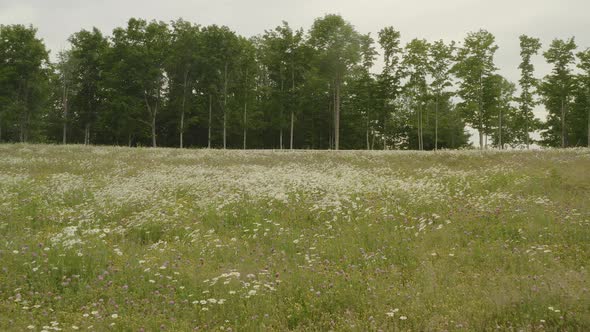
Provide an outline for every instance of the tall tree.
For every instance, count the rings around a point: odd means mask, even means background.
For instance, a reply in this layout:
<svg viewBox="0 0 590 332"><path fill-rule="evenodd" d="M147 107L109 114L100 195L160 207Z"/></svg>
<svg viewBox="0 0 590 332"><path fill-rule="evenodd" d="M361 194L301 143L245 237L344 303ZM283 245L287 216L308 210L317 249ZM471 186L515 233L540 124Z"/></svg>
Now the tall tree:
<svg viewBox="0 0 590 332"><path fill-rule="evenodd" d="M489 32L485 30L480 30L468 34L464 41L463 47L458 50L457 61L453 68L456 75L460 80L458 94L462 99L461 106L465 116L466 122L474 128L478 130L479 136L479 143L480 149L484 149L484 135L487 131L486 124L489 120L491 116L490 110L484 108L483 99L485 91L485 79L491 76L497 69L494 64L494 54L498 48L495 42L495 37Z"/></svg>
<svg viewBox="0 0 590 332"><path fill-rule="evenodd" d="M157 147L157 120L158 114L163 105L165 90L167 86L167 77L165 73L165 62L170 42L170 35L168 27L165 23L153 21L148 23L144 20L131 18L128 22L127 29L117 28L113 33L113 49L121 48L124 63L127 67L124 73L117 73L122 84L127 83L135 92L133 97L142 101L147 114L147 121L141 118L137 120L147 125L150 130L151 143L152 147Z"/></svg>
<svg viewBox="0 0 590 332"><path fill-rule="evenodd" d="M74 76L77 70L77 59L73 56L71 50L67 51L63 51L58 54L57 70L58 70L59 79L61 86L61 100L63 124L62 133L62 144L67 144L67 137L69 117L70 98L75 91Z"/></svg>
<svg viewBox="0 0 590 332"><path fill-rule="evenodd" d="M93 28L92 31L82 30L74 34L69 38L72 48L70 52L71 59L75 64L72 68L72 72L71 85L76 86L77 88L76 94L72 96L72 102L76 107L78 116L82 122L84 129L84 144L90 144L90 129L93 123L97 121L99 110L103 103L105 97L103 92L102 75L106 53L109 46L107 40L97 28ZM65 119L64 126L64 137L66 129L67 119Z"/></svg>
<svg viewBox="0 0 590 332"><path fill-rule="evenodd" d="M40 113L46 100L48 73L48 53L42 40L37 37L37 30L31 26L27 27L23 25L0 25L0 73L0 98L6 102L0 115L0 129L3 121L13 121L18 129L18 141L27 142L31 136L33 128L40 118Z"/></svg>
<svg viewBox="0 0 590 332"><path fill-rule="evenodd" d="M586 50L577 54L579 61L578 67L582 72L579 76L579 81L584 94L586 98L587 120L587 146L590 147L590 48L587 48Z"/></svg>
<svg viewBox="0 0 590 332"><path fill-rule="evenodd" d="M370 71L374 64L377 54L374 44L374 41L370 34L361 35L360 41L361 49L361 61L359 77L360 84L359 85L357 94L360 100L360 104L359 107L364 114L365 122L365 133L366 149L370 150L370 136L372 131L371 126L371 111L375 103L373 96L376 86L374 78Z"/></svg>
<svg viewBox="0 0 590 332"><path fill-rule="evenodd" d="M439 108L441 100L447 92L445 90L452 86L451 69L452 67L455 47L455 43L452 42L448 45L441 40L434 42L429 48L430 64L429 66L431 79L430 87L434 96L435 114L435 128L434 147L435 151L438 150L438 139L439 117Z"/></svg>
<svg viewBox="0 0 590 332"><path fill-rule="evenodd" d="M270 92L273 99L272 105L278 107L278 119L279 135L279 147L283 149L283 131L285 126L286 118L285 111L289 112L289 147L293 150L294 140L295 120L297 109L299 103L297 99L297 91L304 75L304 71L307 66L305 62L306 56L306 50L303 41L303 30L293 30L286 21L274 29L266 31L262 38L261 61L266 68L271 82Z"/></svg>
<svg viewBox="0 0 590 332"><path fill-rule="evenodd" d="M517 110L514 105L516 88L514 83L510 82L501 75L496 74L486 78L484 82L484 90L483 105L489 111L490 115L485 125L488 133L492 135L493 145L503 150L506 144L514 146L517 141L516 133L517 129L517 123L516 118Z"/></svg>
<svg viewBox="0 0 590 332"><path fill-rule="evenodd" d="M567 135L568 131L567 124L567 115L572 99L575 82L572 70L572 66L575 61L574 51L577 47L573 37L567 40L557 39L553 40L548 50L543 54L549 64L554 65L551 73L545 77L541 87L546 108L549 112L546 131L542 133L545 144L556 146L559 145L564 149L569 144Z"/></svg>
<svg viewBox="0 0 590 332"><path fill-rule="evenodd" d="M520 35L520 53L522 61L518 67L522 73L519 81L521 93L518 99L520 112L517 117L517 123L521 124L517 130L516 134L518 139L524 142L528 150L530 146L530 132L538 128L538 123L534 121L533 109L537 104L534 97L538 82L534 75L534 66L531 61L532 57L538 53L542 45L539 39L524 35Z"/></svg>
<svg viewBox="0 0 590 332"><path fill-rule="evenodd" d="M255 76L257 71L256 54L256 50L252 41L242 37L240 40L240 52L238 55L238 66L237 79L238 83L236 87L236 94L240 96L241 102L243 109L241 120L241 124L243 132L242 136L243 140L242 148L245 150L247 147L247 133L249 128L248 107L252 108L253 104Z"/></svg>
<svg viewBox="0 0 590 332"><path fill-rule="evenodd" d="M310 31L309 43L316 51L318 55L319 65L322 72L331 79L334 93L334 147L337 151L340 146L340 134L341 88L344 81L349 71L360 59L360 50L359 35L351 24L345 21L340 15L328 14L321 18L315 20Z"/></svg>
<svg viewBox="0 0 590 332"><path fill-rule="evenodd" d="M203 52L207 52L207 58L204 65L209 66L210 78L208 79L210 88L210 99L215 95L221 95L221 100L217 100L222 110L222 130L223 148L227 148L227 133L229 106L230 88L238 69L237 65L239 50L239 41L237 35L227 27L223 26L212 25L203 28ZM209 107L210 113L209 120L209 132L213 124L212 105L210 102ZM209 135L209 142L211 142L211 135Z"/></svg>
<svg viewBox="0 0 590 332"><path fill-rule="evenodd" d="M384 66L382 72L378 77L380 88L379 90L381 102L380 115L381 128L380 128L383 144L383 149L387 149L387 143L388 131L387 124L394 110L396 103L401 92L401 78L402 74L401 65L403 50L400 43L401 33L392 27L385 27L379 31L378 37L378 42L383 50ZM400 122L394 125L400 127Z"/></svg>
<svg viewBox="0 0 590 332"><path fill-rule="evenodd" d="M178 116L179 147L184 148L184 138L186 123L186 117L187 109L191 108L186 106L190 101L193 90L196 90L196 85L201 73L200 59L202 56L201 51L200 27L180 19L171 23L172 30L171 35L170 48L166 60L166 72L169 78L170 96L170 104L180 109Z"/></svg>
<svg viewBox="0 0 590 332"><path fill-rule="evenodd" d="M428 95L428 88L427 77L431 70L429 66L428 56L430 44L424 39L414 39L405 46L405 55L402 64L407 81L404 87L404 89L410 99L410 106L416 116L417 124L418 150L424 150L423 133L423 114L427 103Z"/></svg>

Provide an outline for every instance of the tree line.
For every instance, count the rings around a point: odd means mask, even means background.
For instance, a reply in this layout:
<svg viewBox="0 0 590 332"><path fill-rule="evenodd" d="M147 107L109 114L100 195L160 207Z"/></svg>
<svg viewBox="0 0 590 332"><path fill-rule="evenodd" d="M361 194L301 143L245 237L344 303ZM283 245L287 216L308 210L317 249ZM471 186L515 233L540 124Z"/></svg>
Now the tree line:
<svg viewBox="0 0 590 332"><path fill-rule="evenodd" d="M61 51L51 63L49 53L34 27L21 25L0 25L0 142L40 142L142 146L206 147L211 148L408 149L429 150L462 148L469 145L468 125L479 132L479 148L529 147L533 143L557 147L590 145L590 49L578 52L574 38L554 40L543 53L539 38L520 35L521 58L519 86L499 75L493 59L498 47L492 34L485 30L470 32L461 43L429 40L416 38L402 46L400 31L386 26L375 36L360 33L339 15L329 14L316 19L308 31L292 29L286 22L257 36L246 38L221 25L201 26L181 19L168 23L133 18L107 36L97 29L79 31L70 36L68 49ZM541 55L554 69L542 79L536 77L532 59ZM540 103L549 112L546 122L534 117L533 110ZM378 74L373 72L378 55L377 43L382 51L383 68ZM534 141L531 133L541 132L541 139Z"/></svg>

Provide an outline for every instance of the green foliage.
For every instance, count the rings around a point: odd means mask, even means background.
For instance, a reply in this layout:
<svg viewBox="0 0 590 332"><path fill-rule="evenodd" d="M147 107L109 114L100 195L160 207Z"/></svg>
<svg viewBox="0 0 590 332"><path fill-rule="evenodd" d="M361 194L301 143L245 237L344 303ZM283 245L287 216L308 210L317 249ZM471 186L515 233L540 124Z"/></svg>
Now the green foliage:
<svg viewBox="0 0 590 332"><path fill-rule="evenodd" d="M423 150L469 146L465 126L478 130L480 148L488 146L521 148L532 144L531 133L542 130L542 144L552 146L588 145L590 82L588 51L578 53L580 74L572 70L576 61L574 40L555 40L543 55L555 69L539 84L534 75L533 58L542 49L539 39L521 35L520 95L516 98L513 86L495 73L494 56L498 48L493 35L485 29L469 33L462 44L415 38L402 47L400 32L390 26L381 29L375 39L369 34L361 34L340 15L328 14L315 20L309 30L293 29L287 22L250 38L240 36L226 26L202 26L180 19L167 23L133 18L107 36L95 28L74 33L68 40L70 47L59 53L54 64L49 63L47 51L33 28L20 25L2 26L0 45L0 141L38 141L111 145L245 148L372 149L414 149ZM538 104L535 94L540 94L549 115L545 124L534 117L533 110ZM382 49L383 69L375 73L375 65L380 63L375 41Z"/></svg>
<svg viewBox="0 0 590 332"><path fill-rule="evenodd" d="M495 42L495 37L489 32L485 30L478 31L469 33L465 39L463 45L459 50L457 56L457 62L454 67L454 72L460 80L458 94L462 99L461 107L463 111L466 122L479 132L479 142L480 148L484 148L483 136L490 129L485 125L490 119L492 111L484 106L484 95L487 94L485 80L492 76L497 69L494 64L494 55L498 48Z"/></svg>
<svg viewBox="0 0 590 332"><path fill-rule="evenodd" d="M1 140L26 142L30 140L37 141L44 140L40 132L44 111L48 101L49 88L48 83L49 76L48 59L48 53L41 39L37 38L37 30L31 26L27 27L23 25L0 25L0 133L2 133L2 128L6 128L4 136L0 135Z"/></svg>
<svg viewBox="0 0 590 332"><path fill-rule="evenodd" d="M543 101L548 112L547 121L542 136L544 145L566 147L576 143L571 141L567 134L572 122L568 115L572 103L575 80L572 71L572 66L575 60L574 50L577 48L573 37L567 40L555 39L551 44L548 50L543 54L548 63L553 65L552 73L545 77L541 85L541 90L543 97Z"/></svg>
<svg viewBox="0 0 590 332"><path fill-rule="evenodd" d="M517 100L519 104L519 111L515 116L515 135L516 141L529 147L531 141L530 132L534 130L540 129L540 122L534 118L533 110L537 103L534 96L538 87L538 82L534 75L534 67L531 61L532 56L536 55L542 46L539 39L523 35L519 36L521 52L520 53L522 60L519 66L521 73L521 77L519 81L521 92L520 96Z"/></svg>

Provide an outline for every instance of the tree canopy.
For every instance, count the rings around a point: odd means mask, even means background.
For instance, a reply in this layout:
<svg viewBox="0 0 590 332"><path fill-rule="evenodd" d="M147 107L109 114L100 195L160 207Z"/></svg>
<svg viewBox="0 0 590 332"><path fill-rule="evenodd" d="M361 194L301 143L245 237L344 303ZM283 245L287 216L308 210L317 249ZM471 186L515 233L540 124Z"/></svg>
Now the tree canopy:
<svg viewBox="0 0 590 332"><path fill-rule="evenodd" d="M416 37L403 44L401 33L392 26L384 27L374 37L360 32L340 15L328 14L315 20L308 30L292 28L286 21L249 39L224 26L212 25L205 26L179 19L168 23L134 18L108 35L97 29L81 30L69 36L67 48L58 53L53 62L35 27L20 25L0 25L0 142L41 142L71 144L229 148L352 149L407 149L430 150L470 147L468 127L479 133L479 147L529 147L534 143L559 147L588 145L590 129L590 50L578 51L574 38L554 40L542 54L554 70L541 80L536 77L532 59L542 50L540 39L524 35L520 36L521 58L518 86L499 75L493 59L498 48L494 35L487 30L469 31L463 41L430 41ZM540 104L549 112L546 122L534 116Z"/></svg>

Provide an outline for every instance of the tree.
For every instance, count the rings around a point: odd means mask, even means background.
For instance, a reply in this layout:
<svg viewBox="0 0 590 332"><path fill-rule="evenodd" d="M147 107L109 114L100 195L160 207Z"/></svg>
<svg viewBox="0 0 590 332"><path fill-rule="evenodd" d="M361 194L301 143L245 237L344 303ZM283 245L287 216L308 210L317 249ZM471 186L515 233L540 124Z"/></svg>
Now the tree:
<svg viewBox="0 0 590 332"><path fill-rule="evenodd" d="M439 106L440 100L444 97L442 96L449 93L444 90L452 86L451 74L451 70L453 62L453 53L455 49L455 45L452 41L448 46L441 40L432 43L429 50L430 61L429 66L431 79L430 87L434 96L435 112L435 130L434 147L435 151L438 150Z"/></svg>
<svg viewBox="0 0 590 332"><path fill-rule="evenodd" d="M77 114L84 127L84 144L90 144L90 129L93 123L97 121L99 108L103 105L105 97L103 92L102 75L105 58L109 45L107 40L97 28L93 28L92 31L82 30L72 35L69 39L72 47L69 61L74 63L72 64L65 63L61 66L69 66L71 71L71 85L77 88L76 94L72 96L72 104L76 105ZM65 135L67 120L67 113L64 123L64 138Z"/></svg>
<svg viewBox="0 0 590 332"><path fill-rule="evenodd" d="M401 79L402 75L401 64L401 58L403 51L400 45L400 32L391 27L385 27L379 31L378 38L379 44L383 50L384 60L384 66L382 72L378 78L380 88L379 91L382 106L380 111L381 133L383 144L383 149L387 149L387 145L388 129L387 124L395 108L396 103L401 93ZM394 124L401 128L401 123L398 121Z"/></svg>
<svg viewBox="0 0 590 332"><path fill-rule="evenodd" d="M251 101L254 94L252 92L255 80L255 75L257 70L256 55L256 50L253 43L249 40L242 37L240 40L240 52L238 56L238 77L237 94L241 96L243 106L243 110L241 122L243 131L243 147L244 151L247 147L247 133L249 125L248 118L248 104L253 105Z"/></svg>
<svg viewBox="0 0 590 332"><path fill-rule="evenodd" d="M135 100L134 104L138 105L137 101L142 100L147 114L147 121L142 118L136 119L149 127L152 146L157 147L157 117L164 101L165 89L167 85L167 78L164 66L170 42L168 26L164 23L153 21L148 23L144 20L131 18L128 22L127 29L117 28L113 33L113 48L120 53L121 57L120 61L125 63L125 68L118 67L123 70L115 73L120 85L128 85L128 91L132 92L132 96Z"/></svg>
<svg viewBox="0 0 590 332"><path fill-rule="evenodd" d="M196 85L200 76L200 58L202 57L201 50L200 27L180 19L171 23L172 27L170 45L170 51L166 59L166 72L168 76L169 82L171 105L180 108L178 131L179 133L179 147L184 148L185 118L187 111L187 102L191 99L189 95L196 89ZM177 104L180 99L180 105Z"/></svg>
<svg viewBox="0 0 590 332"><path fill-rule="evenodd" d="M479 143L480 149L484 149L484 135L487 129L485 123L490 120L491 112L483 106L483 96L485 92L484 80L492 75L497 69L494 65L494 54L498 48L495 43L495 38L492 34L485 30L469 33L465 39L463 46L458 50L457 61L452 70L460 80L458 94L462 99L461 106L466 120L469 125L478 130L479 136Z"/></svg>
<svg viewBox="0 0 590 332"><path fill-rule="evenodd" d="M266 31L261 40L261 49L259 53L262 64L266 67L270 85L269 90L272 99L271 104L273 109L278 108L278 121L279 133L279 147L283 149L283 132L285 125L285 111L289 112L289 147L293 150L294 142L295 119L299 102L297 96L298 89L303 79L304 73L308 65L305 63L307 51L303 42L303 30L292 30L286 21L272 30Z"/></svg>
<svg viewBox="0 0 590 332"><path fill-rule="evenodd" d="M579 76L580 85L584 93L586 98L587 122L587 146L590 147L590 47L584 51L577 54L579 61L578 67L582 72Z"/></svg>
<svg viewBox="0 0 590 332"><path fill-rule="evenodd" d="M340 15L329 14L321 18L315 20L310 31L309 43L316 50L318 57L318 64L320 69L326 76L330 78L334 92L334 149L339 150L340 134L340 122L341 88L345 78L349 71L360 59L360 50L359 35L351 24L345 21Z"/></svg>
<svg viewBox="0 0 590 332"><path fill-rule="evenodd" d="M518 140L525 143L528 150L530 143L530 131L538 128L538 122L534 121L533 109L537 103L534 97L535 92L534 89L539 85L534 76L534 67L531 61L532 56L536 55L542 46L539 39L524 35L520 35L520 53L522 61L518 68L521 70L521 77L519 81L521 91L520 98L518 98L520 112L516 115L517 121L516 136Z"/></svg>
<svg viewBox="0 0 590 332"><path fill-rule="evenodd" d="M16 125L18 134L18 141L27 142L33 133L34 127L40 119L43 106L47 99L48 65L48 53L42 40L36 37L37 30L31 26L27 27L23 25L0 25L0 73L0 101L4 101L5 105L0 116L0 129L4 121L11 122Z"/></svg>
<svg viewBox="0 0 590 332"><path fill-rule="evenodd" d="M515 99L514 95L516 91L515 84L509 81L500 75L496 74L486 78L484 82L485 91L483 99L483 106L489 111L490 116L485 125L488 133L492 135L493 145L503 150L506 144L513 146L517 143L517 131L518 127L517 110L513 104Z"/></svg>
<svg viewBox="0 0 590 332"><path fill-rule="evenodd" d="M57 68L62 91L61 96L61 102L63 114L62 144L67 144L67 133L69 118L69 112L70 98L75 89L74 84L74 76L77 70L77 59L72 54L72 50L68 51L63 51L58 54L58 59Z"/></svg>
<svg viewBox="0 0 590 332"><path fill-rule="evenodd" d="M377 52L374 46L374 41L370 34L361 35L360 41L361 49L361 63L359 77L359 87L357 88L360 101L359 107L364 114L365 122L365 131L366 149L370 150L370 136L372 131L371 124L371 111L374 106L374 102L373 93L376 89L376 82L370 71L376 58Z"/></svg>
<svg viewBox="0 0 590 332"><path fill-rule="evenodd" d="M554 65L551 74L547 75L544 80L541 88L544 98L545 105L549 113L547 121L547 128L542 134L544 139L544 143L548 145L557 146L559 140L562 149L569 145L567 134L567 115L572 99L575 82L571 67L575 60L574 51L577 47L573 37L567 40L554 39L548 50L543 54L549 64Z"/></svg>
<svg viewBox="0 0 590 332"><path fill-rule="evenodd" d="M218 101L222 110L223 148L227 148L227 121L229 110L228 99L230 95L230 85L234 76L237 72L237 62L239 51L239 43L237 35L227 27L213 25L203 28L203 51L208 55L204 65L209 67L210 76L207 80L209 87L209 98L212 99L213 95L222 95L222 101ZM212 104L209 103L209 141L208 146L211 147L211 129L213 121L212 114Z"/></svg>
<svg viewBox="0 0 590 332"><path fill-rule="evenodd" d="M424 150L423 135L423 113L427 103L428 95L428 90L427 77L428 73L432 71L429 66L428 56L430 45L426 40L422 39L414 39L405 46L405 55L402 64L405 75L407 79L404 89L410 99L410 106L416 115L417 123L418 150Z"/></svg>

